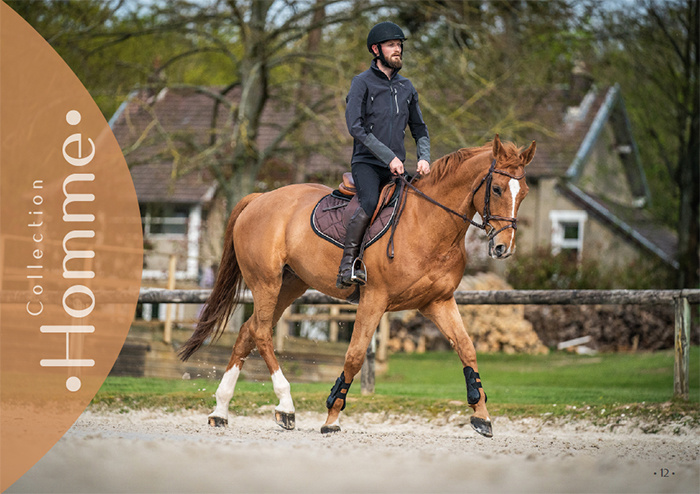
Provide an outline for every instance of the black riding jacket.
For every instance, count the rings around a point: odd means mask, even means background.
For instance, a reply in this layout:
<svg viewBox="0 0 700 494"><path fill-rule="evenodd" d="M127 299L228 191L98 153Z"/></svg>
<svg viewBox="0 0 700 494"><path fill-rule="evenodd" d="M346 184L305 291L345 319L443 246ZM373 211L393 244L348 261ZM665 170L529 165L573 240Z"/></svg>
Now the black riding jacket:
<svg viewBox="0 0 700 494"><path fill-rule="evenodd" d="M418 93L409 80L395 72L391 80L378 68L375 59L369 69L353 78L350 90L346 98L346 122L350 133L354 139L352 163L361 162L387 167L395 156L404 163L406 156L404 140L407 124L417 145L417 158L430 162L430 141L427 127L423 119L418 102Z"/></svg>

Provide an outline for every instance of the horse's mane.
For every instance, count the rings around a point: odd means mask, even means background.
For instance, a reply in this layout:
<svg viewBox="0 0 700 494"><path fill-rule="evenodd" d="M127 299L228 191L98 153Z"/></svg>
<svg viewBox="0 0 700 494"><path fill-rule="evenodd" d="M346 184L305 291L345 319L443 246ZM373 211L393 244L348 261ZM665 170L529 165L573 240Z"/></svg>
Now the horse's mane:
<svg viewBox="0 0 700 494"><path fill-rule="evenodd" d="M479 154L491 153L494 144L490 142L480 147L463 148L446 155L440 158L431 164L431 172L420 180L426 185L438 183L453 174L458 166L465 161ZM506 153L506 166L520 164L519 157L522 148L509 141L502 142L502 146Z"/></svg>

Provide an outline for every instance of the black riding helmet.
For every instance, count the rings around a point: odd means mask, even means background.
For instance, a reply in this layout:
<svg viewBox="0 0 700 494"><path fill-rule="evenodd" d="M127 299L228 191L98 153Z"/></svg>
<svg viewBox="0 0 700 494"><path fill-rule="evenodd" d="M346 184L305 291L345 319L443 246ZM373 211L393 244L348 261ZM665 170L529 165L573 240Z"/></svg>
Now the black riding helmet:
<svg viewBox="0 0 700 494"><path fill-rule="evenodd" d="M372 50L372 45L379 44L391 40L397 39L405 42L406 37L400 27L394 23L389 21L384 21L374 26L370 31L367 38L367 47L370 53L375 54Z"/></svg>

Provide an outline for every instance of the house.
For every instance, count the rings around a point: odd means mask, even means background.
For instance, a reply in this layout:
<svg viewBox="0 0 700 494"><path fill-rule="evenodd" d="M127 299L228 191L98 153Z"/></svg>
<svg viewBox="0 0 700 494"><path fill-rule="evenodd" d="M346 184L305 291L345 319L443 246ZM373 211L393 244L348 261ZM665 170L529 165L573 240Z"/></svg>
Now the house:
<svg viewBox="0 0 700 494"><path fill-rule="evenodd" d="M540 116L550 128L557 131L552 135L535 136L538 145L535 160L527 167L527 179L530 191L519 210L518 254L532 253L539 247L548 247L554 253L569 251L579 259L595 258L605 267L624 266L641 257L657 258L671 268L679 269L676 259L677 237L671 229L653 220L644 207L652 200L619 86L598 88L591 85L575 106L567 106L553 98L550 107L542 109Z"/></svg>
<svg viewBox="0 0 700 494"><path fill-rule="evenodd" d="M619 86L601 87L585 84L576 95L554 93L539 107L534 119L549 132L531 136L538 141L536 157L526 170L530 193L519 209L518 256L533 253L539 248L570 252L579 259L595 257L607 265L622 265L640 257L654 257L675 268L676 235L669 228L652 222L644 207L651 199ZM216 185L210 173L188 161L188 154L204 148L215 133L230 132L232 119L221 117L213 129L211 125L217 110L213 99L203 92L191 89L164 89L156 94L136 93L115 114L110 123L129 163L141 209L146 247L143 278L155 282L166 279L169 255L177 255L177 278L181 287L202 285L203 273L219 259L224 221L222 203L216 200ZM326 180L347 170L352 144L349 138L338 139L339 132L334 132L338 161L319 152L311 152L301 156L283 152L275 154L275 166L269 170L283 170L277 181L257 183L261 189L300 180L293 170L304 169L306 179L315 174ZM275 141L280 128L293 117L292 109L273 101L265 109L258 145L262 148ZM342 129L345 121L339 113L337 127ZM502 269L503 263L493 263L494 270ZM235 100L237 94L233 91L226 96Z"/></svg>
<svg viewBox="0 0 700 494"><path fill-rule="evenodd" d="M217 194L218 188L213 176L204 164L212 139L232 133L232 107L240 97L239 88L226 92L223 104L216 103L221 98L221 88L165 88L159 91L134 91L108 122L121 146L130 169L141 211L144 242L144 258L143 279L145 285L164 287L168 278L171 259L175 260L175 277L178 288L209 287L222 251L222 239L226 222L225 206ZM345 163L332 163L331 159L318 152L297 152L290 145L275 154L263 170L255 187L261 191L294 182L301 169L321 182L328 174L338 176L349 166ZM259 149L287 143L278 139L282 129L292 121L294 114L291 106L272 100L263 113L257 143ZM334 154L333 147L351 145L350 137L340 138L338 129L345 125L343 120L333 134L328 132L330 126L324 122L311 122L305 129L305 142L317 142L321 133L317 126L322 126L334 143L321 146L327 153ZM178 305L179 317L192 314L193 306ZM159 318L164 319L165 304L158 307L146 307L145 311L156 310Z"/></svg>
<svg viewBox="0 0 700 494"><path fill-rule="evenodd" d="M169 256L177 256L176 278L180 287L201 285L203 273L220 258L223 229L226 221L221 201L216 201L217 183L202 162L204 151L216 135L230 133L233 125L230 110L226 105L218 105L212 96L218 92L218 88L212 88L209 92L190 88L182 89L165 88L156 93L144 91L132 93L128 101L124 102L109 122L113 132L121 145L131 172L141 211L145 248L143 279L155 282L166 280L168 274ZM275 154L270 166L262 168L267 177L256 184L258 189L271 188L293 182L295 170L303 164L314 170L321 170L328 159L317 153L307 153L302 157L289 152ZM257 144L262 149L276 142L281 127L293 117L292 108L272 102L264 111ZM227 93L226 98L234 103L239 94L236 90Z"/></svg>

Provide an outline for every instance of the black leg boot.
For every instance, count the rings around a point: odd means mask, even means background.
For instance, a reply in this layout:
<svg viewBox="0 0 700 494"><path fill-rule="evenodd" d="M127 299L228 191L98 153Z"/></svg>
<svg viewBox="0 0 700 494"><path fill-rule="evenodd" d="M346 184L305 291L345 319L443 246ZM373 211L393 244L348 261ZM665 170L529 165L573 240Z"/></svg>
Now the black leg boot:
<svg viewBox="0 0 700 494"><path fill-rule="evenodd" d="M337 288L346 288L351 286L355 282L351 279L353 262L358 255L362 240L366 229L371 219L365 212L362 207L358 207L353 214L347 227L343 254L336 283ZM362 275L360 278L367 276L362 273L355 273Z"/></svg>

